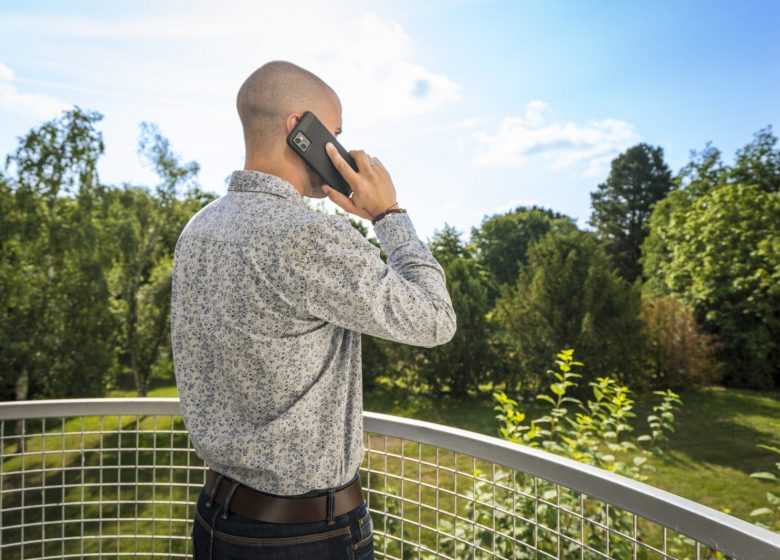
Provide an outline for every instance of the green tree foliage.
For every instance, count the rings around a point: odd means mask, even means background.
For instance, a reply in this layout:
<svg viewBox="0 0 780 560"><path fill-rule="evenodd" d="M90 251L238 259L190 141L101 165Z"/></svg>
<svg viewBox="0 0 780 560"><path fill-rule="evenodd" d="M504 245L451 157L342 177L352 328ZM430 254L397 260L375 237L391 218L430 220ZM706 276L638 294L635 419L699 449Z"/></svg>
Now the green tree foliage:
<svg viewBox="0 0 780 560"><path fill-rule="evenodd" d="M608 256L593 234L580 230L566 233L551 232L530 249L528 262L521 270L515 285L501 290L502 294L496 305L496 312L508 342L514 351L515 371L506 378L511 391L522 381L524 394L534 394L541 389L541 373L560 347L578 347L585 359L596 369L642 389L648 385L642 366L645 345L639 313L641 300L638 287L629 284L617 274Z"/></svg>
<svg viewBox="0 0 780 560"><path fill-rule="evenodd" d="M754 140L738 151L735 165L728 170L729 182L734 183L751 184L768 193L777 193L780 189L780 151L777 147L778 139L772 132L772 128L769 126L754 133Z"/></svg>
<svg viewBox="0 0 780 560"><path fill-rule="evenodd" d="M153 368L170 371L169 324L171 258L177 237L189 217L213 198L190 184L198 167L193 163L182 165L171 152L168 143L151 124L142 126L141 150L163 180L154 191L141 187L109 187L98 182L97 162L104 150L102 137L95 127L102 115L75 107L23 136L15 153L7 158L5 172L0 175L0 333L0 399L44 397L101 396L118 373L126 369L135 374L139 391L143 395ZM184 184L191 188L182 196L178 192Z"/></svg>
<svg viewBox="0 0 780 560"><path fill-rule="evenodd" d="M648 221L654 204L665 197L674 188L671 171L663 160L663 148L641 143L632 147L612 161L610 175L604 183L599 184L596 191L591 194L593 212L589 223L595 227L599 237L616 264L622 277L632 282L641 276L641 246L648 233Z"/></svg>
<svg viewBox="0 0 780 560"><path fill-rule="evenodd" d="M33 395L50 396L87 396L100 395L113 361L112 318L109 308L108 288L103 271L110 261L110 254L104 250L106 237L98 225L106 210L100 201L105 189L98 182L96 163L104 148L102 137L93 125L103 116L76 108L34 129L21 139L16 152L7 158L2 191L3 215L1 281L4 289L0 295L0 371L4 398L25 399Z"/></svg>
<svg viewBox="0 0 780 560"><path fill-rule="evenodd" d="M162 179L153 194L146 188L126 185L113 193L113 212L110 228L116 241L115 249L116 259L111 284L114 295L114 313L119 321L120 357L122 367L130 370L139 396L145 396L155 365L171 372L169 334L170 295L172 266L171 259L179 233L202 201L180 200L176 193L187 187L193 188L192 182L199 169L196 162L183 163L171 150L169 143L154 125L142 123L139 151Z"/></svg>
<svg viewBox="0 0 780 560"><path fill-rule="evenodd" d="M778 191L780 187L780 151L770 126L758 131L751 142L737 151L734 166L724 165L719 150L708 143L702 152L692 152L690 161L681 171L677 179L680 188L656 205L650 221L650 233L641 249L647 290L656 294L675 294L694 307L698 322L719 338L719 358L725 365L724 383L731 386L759 388L780 386L780 369L778 365L778 252Z"/></svg>
<svg viewBox="0 0 780 560"><path fill-rule="evenodd" d="M645 265L649 276L653 278L652 289L664 293L674 293L693 306L704 325L722 341L720 357L727 365L725 380L729 386L768 388L780 385L780 320L778 313L780 306L780 199L777 192L768 192L754 185L726 183L709 189L705 194L693 198L689 207L674 197L660 207L651 220L652 235L647 239Z"/></svg>
<svg viewBox="0 0 780 560"><path fill-rule="evenodd" d="M434 256L444 269L448 289L458 321L458 328L452 340L446 344L432 348L415 348L412 353L417 356L416 366L420 376L434 392L443 393L446 388L451 395L463 395L483 381L495 366L490 341L494 326L487 316L490 309L489 294L490 276L474 258L473 248L465 245L460 238L460 233L453 227L445 223L442 229L435 232L429 246Z"/></svg>
<svg viewBox="0 0 780 560"><path fill-rule="evenodd" d="M527 260L528 249L537 241L550 231L570 231L576 228L573 220L566 216L550 210L535 206L529 208L521 206L508 213L496 215L483 219L479 228L472 228L471 239L476 248L478 259L500 284L511 284L515 282L520 268ZM491 293L491 302L499 294Z"/></svg>

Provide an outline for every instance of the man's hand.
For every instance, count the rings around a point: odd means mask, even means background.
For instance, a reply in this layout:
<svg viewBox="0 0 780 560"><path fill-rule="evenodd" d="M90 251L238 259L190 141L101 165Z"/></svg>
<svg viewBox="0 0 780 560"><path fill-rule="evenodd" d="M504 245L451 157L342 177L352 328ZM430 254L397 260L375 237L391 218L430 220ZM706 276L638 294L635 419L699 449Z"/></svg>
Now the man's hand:
<svg viewBox="0 0 780 560"><path fill-rule="evenodd" d="M355 172L329 141L326 145L326 151L334 165L350 186L353 192L351 198L327 185L322 186L323 190L332 201L344 210L363 218L371 219L396 204L396 192L388 171L377 158L368 156L363 150L353 150L349 152L357 164L359 171Z"/></svg>

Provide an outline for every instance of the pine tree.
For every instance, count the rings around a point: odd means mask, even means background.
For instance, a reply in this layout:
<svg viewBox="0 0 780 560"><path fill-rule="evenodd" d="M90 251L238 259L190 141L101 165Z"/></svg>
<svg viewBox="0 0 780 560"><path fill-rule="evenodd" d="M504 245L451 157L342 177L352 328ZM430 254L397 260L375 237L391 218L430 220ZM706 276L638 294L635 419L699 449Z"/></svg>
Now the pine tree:
<svg viewBox="0 0 780 560"><path fill-rule="evenodd" d="M612 162L610 175L604 183L598 185L596 192L591 193L592 211L590 223L596 230L599 238L603 241L621 276L630 282L641 276L642 269L640 264L641 246L648 233L648 221L654 204L665 197L674 187L671 171L664 161L662 148L640 143L619 156Z"/></svg>

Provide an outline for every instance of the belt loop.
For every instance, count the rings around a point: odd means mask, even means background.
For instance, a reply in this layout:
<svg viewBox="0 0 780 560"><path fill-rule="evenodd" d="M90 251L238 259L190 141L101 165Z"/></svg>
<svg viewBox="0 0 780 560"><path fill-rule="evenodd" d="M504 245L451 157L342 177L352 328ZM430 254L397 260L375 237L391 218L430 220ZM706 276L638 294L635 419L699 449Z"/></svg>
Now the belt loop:
<svg viewBox="0 0 780 560"><path fill-rule="evenodd" d="M328 489L326 509L327 509L327 524L331 525L335 524L335 489Z"/></svg>
<svg viewBox="0 0 780 560"><path fill-rule="evenodd" d="M240 484L238 481L234 481L230 488L226 497L223 505L223 509L222 518L227 519L229 512L229 504L235 492Z"/></svg>
<svg viewBox="0 0 780 560"><path fill-rule="evenodd" d="M209 560L213 560L213 554L214 532L216 523L219 513L222 508L222 506L216 509L216 510L212 516L211 523L209 529Z"/></svg>
<svg viewBox="0 0 780 560"><path fill-rule="evenodd" d="M224 475L220 473L217 477L214 483L210 492L206 492L209 498L205 505L207 508L211 508L212 505L217 493L217 491L221 482L224 477Z"/></svg>

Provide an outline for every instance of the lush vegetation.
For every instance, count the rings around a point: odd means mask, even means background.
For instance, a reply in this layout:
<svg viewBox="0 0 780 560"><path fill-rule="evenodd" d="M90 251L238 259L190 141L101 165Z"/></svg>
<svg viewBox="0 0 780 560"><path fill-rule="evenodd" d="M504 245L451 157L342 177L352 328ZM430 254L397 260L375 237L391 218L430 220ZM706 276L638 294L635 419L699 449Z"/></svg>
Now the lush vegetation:
<svg viewBox="0 0 780 560"><path fill-rule="evenodd" d="M199 167L194 163L181 163L154 125L142 124L139 152L160 176L160 183L152 189L135 185L107 186L98 181L97 162L104 149L101 133L94 127L102 116L76 108L54 121L48 122L21 138L16 152L7 158L4 173L0 174L0 400L42 397L100 396L112 387L118 373L131 372L140 395L146 394L150 377L155 374L172 378L169 336L169 318L172 254L179 233L191 216L215 196L201 192L193 182Z"/></svg>
<svg viewBox="0 0 780 560"><path fill-rule="evenodd" d="M777 415L777 390L780 386L780 151L771 128L765 128L738 152L732 166L724 163L718 150L709 145L674 176L664 161L662 148L639 143L614 159L610 175L592 194L591 230L580 229L572 219L547 208L523 207L484 218L465 243L460 232L445 222L428 244L445 271L460 328L451 343L433 348L414 347L363 336L363 369L368 409L404 414L410 403L427 402L427 409L416 415L496 435L491 393L498 402L501 436L639 478L697 501L757 518L777 530L780 513L774 455L780 442L767 436L765 416ZM173 252L179 233L192 215L217 197L198 188L196 163L183 161L153 124L141 124L139 153L159 175L159 185L105 185L98 179L97 162L104 151L99 114L76 108L24 135L0 173L0 400L117 394L118 387L144 397L154 385L172 386L174 377L170 346L170 285ZM629 437L632 413L649 420L649 433ZM570 347L587 367L575 373L573 355L560 349ZM749 482L724 486L722 480L736 474ZM367 237L366 225L350 218L354 226ZM668 435L672 422L682 431ZM557 358L557 372L546 369Z"/></svg>
<svg viewBox="0 0 780 560"><path fill-rule="evenodd" d="M458 231L445 223L428 244L444 268L460 327L450 344L426 349L364 337L364 377L369 386L378 375L394 375L430 393L465 396L486 382L503 385L508 394L532 396L542 389L545 370L561 348L572 348L595 370L641 392L720 384L765 390L780 386L780 199L780 151L769 127L738 152L734 165L725 165L718 150L709 145L673 177L659 148L640 143L614 159L609 177L592 192L592 230L580 230L571 218L549 209L521 207L485 218L466 244ZM153 124L142 123L138 152L161 178L157 186L105 185L98 180L97 163L104 150L98 114L77 107L24 135L0 174L0 399L104 395L121 375L131 374L138 394L145 395L152 376L173 379L169 337L170 276L174 245L188 218L217 196L201 191L196 180L198 164L181 160ZM582 398L589 379L573 391ZM353 219L354 226L367 236L365 225Z"/></svg>

